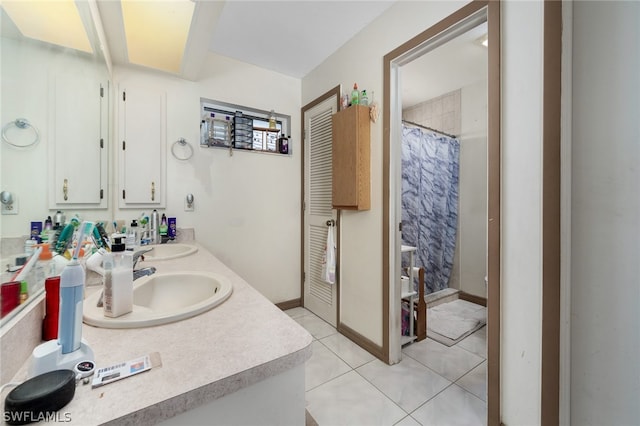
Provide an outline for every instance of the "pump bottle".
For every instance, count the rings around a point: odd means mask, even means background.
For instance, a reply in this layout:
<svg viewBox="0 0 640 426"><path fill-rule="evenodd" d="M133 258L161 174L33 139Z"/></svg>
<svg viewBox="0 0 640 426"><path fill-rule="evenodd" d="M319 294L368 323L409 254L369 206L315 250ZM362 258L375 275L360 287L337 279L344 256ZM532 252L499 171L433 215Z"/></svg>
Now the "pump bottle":
<svg viewBox="0 0 640 426"><path fill-rule="evenodd" d="M130 252L125 252L125 245L120 237L117 237L111 247L113 259L108 255L106 255L103 265L105 269L104 280L104 315L108 317L118 317L127 314L133 310L133 283L132 256ZM110 272L106 273L108 267Z"/></svg>

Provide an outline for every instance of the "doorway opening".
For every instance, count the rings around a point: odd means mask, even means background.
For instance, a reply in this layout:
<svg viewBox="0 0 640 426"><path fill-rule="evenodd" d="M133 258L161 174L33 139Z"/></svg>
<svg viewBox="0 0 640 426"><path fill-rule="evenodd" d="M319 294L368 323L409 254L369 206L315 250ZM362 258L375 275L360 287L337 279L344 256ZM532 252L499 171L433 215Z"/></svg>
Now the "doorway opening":
<svg viewBox="0 0 640 426"><path fill-rule="evenodd" d="M476 161L482 171L474 173L483 173L487 191L482 196L484 214L480 213L480 226L477 214L467 214L465 220L472 220L474 229L481 229L485 234L471 246L480 247L471 275L480 275L480 283L474 277L470 294L480 295L485 282L482 275L486 273L487 335L487 408L489 424L499 424L499 317L500 249L500 149L499 128L500 124L499 59L499 5L494 2L477 1L469 4L386 55L384 59L384 76L383 193L383 295L385 299L384 323L388 324L384 341L389 363L399 362L402 356L401 347L401 300L403 264L400 247L409 245L402 240L409 230L402 231L406 221L402 211L402 194L406 187L403 187L402 170L405 165L402 155L403 118L415 124L404 127L437 127L420 123L403 116L403 104L407 102L402 92L404 67L444 44L470 33L477 36L479 44L483 34L476 34L476 28L484 28L488 44L486 74L486 146L474 145L469 147L483 151L485 160ZM448 242L450 260L446 262L444 284L437 284L433 278L426 292L437 290L451 282L456 247L461 248L460 238L465 238L464 234L454 233L453 241ZM444 129L440 121L440 133L456 133L455 125ZM456 94L445 91L432 97L445 96L455 100ZM461 288L461 276L453 276L454 287ZM456 213L454 227L459 228L461 219ZM427 259L422 266L434 269ZM419 245L422 239L414 235L414 242ZM418 132L433 132L426 128Z"/></svg>

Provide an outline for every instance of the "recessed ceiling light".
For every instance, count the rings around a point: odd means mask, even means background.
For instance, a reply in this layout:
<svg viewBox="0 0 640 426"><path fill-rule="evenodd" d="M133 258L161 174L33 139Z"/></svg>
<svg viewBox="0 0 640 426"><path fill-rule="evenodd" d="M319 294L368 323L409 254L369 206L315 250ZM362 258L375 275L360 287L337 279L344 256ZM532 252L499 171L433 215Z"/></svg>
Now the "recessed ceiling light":
<svg viewBox="0 0 640 426"><path fill-rule="evenodd" d="M122 9L129 62L170 72L179 73L194 11L195 3L189 0L155 1L140 1L122 0Z"/></svg>
<svg viewBox="0 0 640 426"><path fill-rule="evenodd" d="M73 0L42 1L6 1L2 1L2 7L12 20L21 33L26 37L86 52L92 53L93 51L83 23L77 8Z"/></svg>

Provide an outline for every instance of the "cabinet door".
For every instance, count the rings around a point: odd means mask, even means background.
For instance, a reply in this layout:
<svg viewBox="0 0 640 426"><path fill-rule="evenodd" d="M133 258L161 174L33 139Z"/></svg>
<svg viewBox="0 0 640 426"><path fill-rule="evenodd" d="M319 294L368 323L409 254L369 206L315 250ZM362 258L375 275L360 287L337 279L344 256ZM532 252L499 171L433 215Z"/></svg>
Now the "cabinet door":
<svg viewBox="0 0 640 426"><path fill-rule="evenodd" d="M333 115L333 145L332 149L333 173L332 199L334 208L341 209L366 210L370 208L370 137L369 108L361 106L352 106Z"/></svg>
<svg viewBox="0 0 640 426"><path fill-rule="evenodd" d="M164 92L138 88L122 87L119 91L119 168L120 172L119 205L122 208L130 207L135 208L147 206L164 207L166 148L166 96Z"/></svg>
<svg viewBox="0 0 640 426"><path fill-rule="evenodd" d="M83 74L67 72L52 76L52 103L50 122L51 135L49 207L52 209L61 207L74 208L107 208L107 202L105 191L107 176L107 162L108 82L102 82L94 77Z"/></svg>

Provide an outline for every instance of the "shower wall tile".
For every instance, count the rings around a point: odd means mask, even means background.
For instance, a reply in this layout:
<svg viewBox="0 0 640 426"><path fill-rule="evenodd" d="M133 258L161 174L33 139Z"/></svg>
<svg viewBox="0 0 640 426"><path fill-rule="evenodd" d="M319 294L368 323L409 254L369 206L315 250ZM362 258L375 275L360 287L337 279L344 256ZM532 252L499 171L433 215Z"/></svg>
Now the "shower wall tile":
<svg viewBox="0 0 640 426"><path fill-rule="evenodd" d="M423 102L407 108L403 109L402 115L403 119L448 133L455 135L460 135L461 129L461 89L459 89L435 98Z"/></svg>
<svg viewBox="0 0 640 426"><path fill-rule="evenodd" d="M433 109L432 114L432 118L434 118L442 115L443 111L443 99L444 98L440 97L434 100L432 106Z"/></svg>
<svg viewBox="0 0 640 426"><path fill-rule="evenodd" d="M445 114L443 114L442 119L442 130L447 133L452 134L456 134L454 133L455 129L455 112L448 112Z"/></svg>

